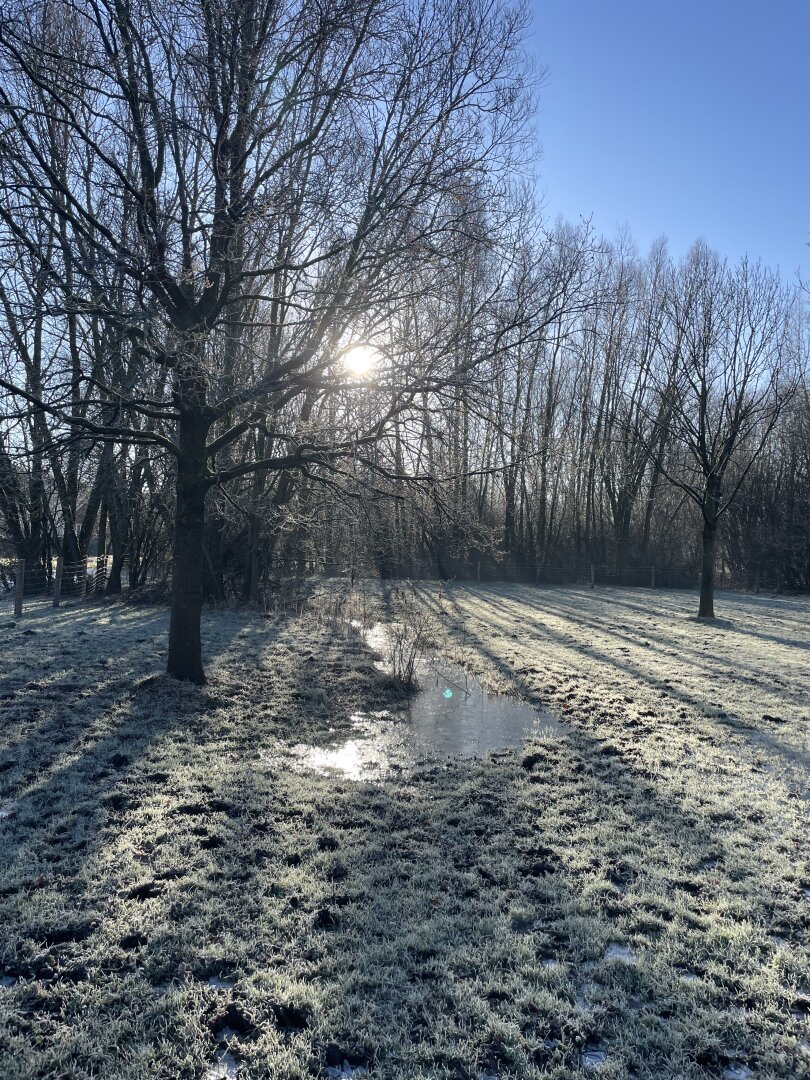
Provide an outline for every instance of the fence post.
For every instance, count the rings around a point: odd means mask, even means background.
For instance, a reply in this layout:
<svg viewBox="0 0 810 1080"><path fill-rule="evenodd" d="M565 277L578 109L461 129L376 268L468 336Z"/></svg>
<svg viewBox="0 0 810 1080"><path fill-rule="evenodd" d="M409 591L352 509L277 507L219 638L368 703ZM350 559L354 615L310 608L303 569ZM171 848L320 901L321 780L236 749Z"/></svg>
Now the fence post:
<svg viewBox="0 0 810 1080"><path fill-rule="evenodd" d="M102 555L97 556L96 561L96 572L94 582L94 593L101 596L105 591L107 571L107 557L106 552Z"/></svg>
<svg viewBox="0 0 810 1080"><path fill-rule="evenodd" d="M25 563L25 559L18 559L16 565L15 588L15 602L14 613L15 617L21 617L23 610L23 599L24 585Z"/></svg>
<svg viewBox="0 0 810 1080"><path fill-rule="evenodd" d="M590 582L591 582L590 586L592 589L595 588L595 567L592 562L590 565Z"/></svg>
<svg viewBox="0 0 810 1080"><path fill-rule="evenodd" d="M481 564L479 559L477 562L477 583L480 584L481 578Z"/></svg>
<svg viewBox="0 0 810 1080"><path fill-rule="evenodd" d="M80 562L80 573L81 577L79 593L79 598L82 600L86 599L87 593L87 569L88 559L86 555Z"/></svg>
<svg viewBox="0 0 810 1080"><path fill-rule="evenodd" d="M652 564L651 569L651 588L654 589L656 588L656 571L655 564Z"/></svg>
<svg viewBox="0 0 810 1080"><path fill-rule="evenodd" d="M60 602L64 561L62 556L57 557L54 585L53 605L56 609L60 606Z"/></svg>

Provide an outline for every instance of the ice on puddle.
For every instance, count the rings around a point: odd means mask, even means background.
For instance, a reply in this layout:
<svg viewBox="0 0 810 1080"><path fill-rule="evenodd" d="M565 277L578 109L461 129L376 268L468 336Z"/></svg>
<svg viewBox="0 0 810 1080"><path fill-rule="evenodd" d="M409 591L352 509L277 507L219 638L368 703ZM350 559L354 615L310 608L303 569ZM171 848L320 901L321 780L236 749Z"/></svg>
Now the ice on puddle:
<svg viewBox="0 0 810 1080"><path fill-rule="evenodd" d="M603 985L593 982L589 982L584 984L576 995L574 1003L576 1008L581 1012L587 1014L593 1011L592 999L604 989Z"/></svg>
<svg viewBox="0 0 810 1080"><path fill-rule="evenodd" d="M217 1029L214 1033L215 1040L219 1043L223 1043L230 1039L239 1039L239 1033L234 1029L227 1025Z"/></svg>

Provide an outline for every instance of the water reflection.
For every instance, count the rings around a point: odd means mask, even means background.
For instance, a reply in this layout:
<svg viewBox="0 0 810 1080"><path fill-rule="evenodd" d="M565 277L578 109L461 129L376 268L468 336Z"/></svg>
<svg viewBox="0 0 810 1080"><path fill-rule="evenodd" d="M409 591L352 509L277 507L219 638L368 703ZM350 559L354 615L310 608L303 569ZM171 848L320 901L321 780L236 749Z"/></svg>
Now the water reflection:
<svg viewBox="0 0 810 1080"><path fill-rule="evenodd" d="M419 690L411 701L405 714L414 746L430 757L479 757L494 750L518 748L529 737L555 737L563 733L563 726L549 713L541 713L525 702L506 695L486 693L478 679L456 666L446 663L425 662L419 666Z"/></svg>
<svg viewBox="0 0 810 1080"><path fill-rule="evenodd" d="M538 711L526 703L506 695L487 693L477 679L458 666L433 660L420 660L418 667L419 689L405 710L394 715L384 713L372 715L358 714L352 717L352 736L332 746L297 745L291 749L297 766L325 773L334 773L348 779L373 779L426 761L481 757L490 752L521 747L527 739L559 738L566 730L550 713Z"/></svg>

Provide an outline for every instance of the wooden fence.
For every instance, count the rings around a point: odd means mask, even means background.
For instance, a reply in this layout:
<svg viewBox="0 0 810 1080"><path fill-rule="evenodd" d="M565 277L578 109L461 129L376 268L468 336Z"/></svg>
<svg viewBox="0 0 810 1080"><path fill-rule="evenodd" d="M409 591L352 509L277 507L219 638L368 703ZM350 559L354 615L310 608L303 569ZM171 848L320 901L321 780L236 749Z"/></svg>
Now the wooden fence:
<svg viewBox="0 0 810 1080"><path fill-rule="evenodd" d="M60 557L53 568L34 567L29 569L23 559L3 563L0 567L0 606L13 604L14 617L19 619L30 604L50 603L57 608L65 601L84 601L104 594L111 556L93 556L74 562L67 562Z"/></svg>

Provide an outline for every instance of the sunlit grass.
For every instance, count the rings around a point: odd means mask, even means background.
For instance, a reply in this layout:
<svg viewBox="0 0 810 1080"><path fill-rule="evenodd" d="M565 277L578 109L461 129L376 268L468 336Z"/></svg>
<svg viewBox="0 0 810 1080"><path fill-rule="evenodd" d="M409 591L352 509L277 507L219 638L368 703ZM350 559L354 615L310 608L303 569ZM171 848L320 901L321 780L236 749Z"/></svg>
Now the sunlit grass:
<svg viewBox="0 0 810 1080"><path fill-rule="evenodd" d="M147 610L74 608L25 618L35 635L2 629L0 802L11 814L0 820L0 977L0 1076L203 1077L225 1040L244 1078L325 1076L345 1062L383 1078L571 1077L599 1053L598 1077L721 1077L746 1066L758 1077L806 1076L810 1057L806 804L791 795L792 774L775 749L766 768L764 733L797 755L807 734L797 649L804 608L765 613L756 626L784 643L738 634L738 643L682 632L687 600L660 596L661 629L650 626L641 591L595 598L556 590L416 590L439 642L494 684L552 706L570 725L570 736L485 761L428 765L370 784L294 769L291 747L302 742L324 745L348 731L356 711L391 704L397 688L381 674L358 636L320 627L309 617L282 623L224 612L205 617L210 683L204 691L175 684L161 675L165 614ZM728 617L743 626L745 600Z"/></svg>

